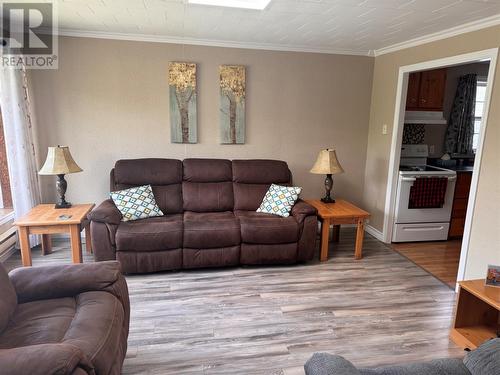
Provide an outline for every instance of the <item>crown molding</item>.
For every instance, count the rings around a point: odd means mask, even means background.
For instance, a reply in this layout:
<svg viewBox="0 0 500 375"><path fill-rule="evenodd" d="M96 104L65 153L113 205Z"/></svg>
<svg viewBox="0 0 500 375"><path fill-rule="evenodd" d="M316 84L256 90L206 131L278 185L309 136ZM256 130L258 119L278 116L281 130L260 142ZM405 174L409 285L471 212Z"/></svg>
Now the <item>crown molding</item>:
<svg viewBox="0 0 500 375"><path fill-rule="evenodd" d="M403 42L392 45L375 50L373 56L378 56L394 52L408 48L448 38L462 34L498 25L500 24L500 14L496 15L479 20L470 22L459 26L454 27L434 33L419 37Z"/></svg>
<svg viewBox="0 0 500 375"><path fill-rule="evenodd" d="M148 42L193 45L202 46L248 49L261 50L291 52L320 53L325 54L353 55L362 56L373 56L373 51L364 51L333 49L320 47L300 46L293 46L280 44L244 42L206 39L187 38L159 35L132 33L119 33L100 31L91 31L76 29L63 29L58 30L58 36L78 37L119 40Z"/></svg>

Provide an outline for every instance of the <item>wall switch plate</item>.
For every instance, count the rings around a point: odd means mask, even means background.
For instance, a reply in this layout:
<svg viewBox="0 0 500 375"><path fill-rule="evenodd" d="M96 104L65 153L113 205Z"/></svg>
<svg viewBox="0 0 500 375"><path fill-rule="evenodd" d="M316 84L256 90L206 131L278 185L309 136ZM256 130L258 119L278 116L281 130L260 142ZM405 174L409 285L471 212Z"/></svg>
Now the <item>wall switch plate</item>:
<svg viewBox="0 0 500 375"><path fill-rule="evenodd" d="M383 135L387 135L388 131L387 124L383 124L382 129L382 133Z"/></svg>
<svg viewBox="0 0 500 375"><path fill-rule="evenodd" d="M435 152L435 145L430 145L429 148L429 152L430 154L434 154Z"/></svg>

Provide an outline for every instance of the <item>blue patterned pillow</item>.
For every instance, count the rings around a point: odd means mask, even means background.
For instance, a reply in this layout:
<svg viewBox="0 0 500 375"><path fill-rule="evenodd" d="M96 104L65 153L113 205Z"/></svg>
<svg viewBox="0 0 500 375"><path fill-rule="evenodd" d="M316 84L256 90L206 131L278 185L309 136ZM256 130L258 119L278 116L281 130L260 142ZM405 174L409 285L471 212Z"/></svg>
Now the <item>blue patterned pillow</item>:
<svg viewBox="0 0 500 375"><path fill-rule="evenodd" d="M146 185L142 186L136 187L109 193L116 206L123 216L122 221L131 221L151 217L162 216L164 215L156 203L152 189L150 185Z"/></svg>
<svg viewBox="0 0 500 375"><path fill-rule="evenodd" d="M268 190L260 206L257 210L257 212L260 212L278 215L284 217L288 217L292 208L297 200L302 188L298 187L291 187L283 186L272 184Z"/></svg>

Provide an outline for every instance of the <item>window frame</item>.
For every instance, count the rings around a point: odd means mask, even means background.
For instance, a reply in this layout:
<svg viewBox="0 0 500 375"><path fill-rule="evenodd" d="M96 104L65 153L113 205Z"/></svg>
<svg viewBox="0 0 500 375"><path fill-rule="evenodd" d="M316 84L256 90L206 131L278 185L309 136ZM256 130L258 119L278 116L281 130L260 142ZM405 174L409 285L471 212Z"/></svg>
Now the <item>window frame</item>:
<svg viewBox="0 0 500 375"><path fill-rule="evenodd" d="M484 106L485 100L478 101L477 98L477 89L476 91L476 95L474 99L474 127L473 140L475 138L479 139L480 129L482 125L482 120L484 116ZM485 76L478 76L476 79L477 87L484 87L486 90L487 84L487 77ZM476 116L476 104L480 101L483 105L483 112L480 116ZM477 144L474 144L474 140L473 143L473 147L472 149L474 153L475 154L477 150ZM477 132L476 131L475 124L479 121L480 123L479 128Z"/></svg>

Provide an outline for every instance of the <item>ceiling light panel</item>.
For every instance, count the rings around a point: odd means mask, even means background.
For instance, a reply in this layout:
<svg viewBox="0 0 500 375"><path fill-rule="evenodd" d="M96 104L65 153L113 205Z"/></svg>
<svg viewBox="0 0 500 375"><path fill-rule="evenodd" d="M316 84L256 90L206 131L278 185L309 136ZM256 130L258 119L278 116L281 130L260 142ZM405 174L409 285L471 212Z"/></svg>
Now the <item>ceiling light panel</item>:
<svg viewBox="0 0 500 375"><path fill-rule="evenodd" d="M247 9L260 10L265 9L271 0L188 0L188 4L193 4L213 6L226 7Z"/></svg>

